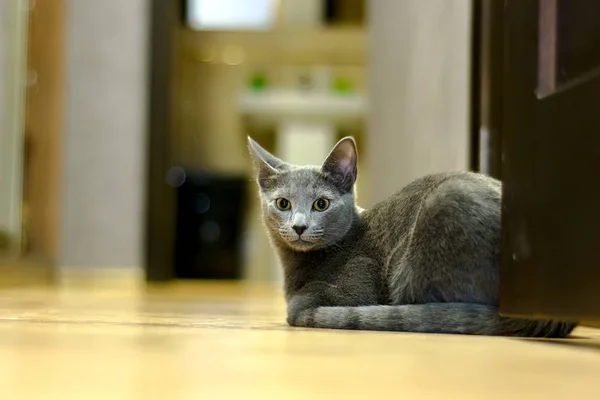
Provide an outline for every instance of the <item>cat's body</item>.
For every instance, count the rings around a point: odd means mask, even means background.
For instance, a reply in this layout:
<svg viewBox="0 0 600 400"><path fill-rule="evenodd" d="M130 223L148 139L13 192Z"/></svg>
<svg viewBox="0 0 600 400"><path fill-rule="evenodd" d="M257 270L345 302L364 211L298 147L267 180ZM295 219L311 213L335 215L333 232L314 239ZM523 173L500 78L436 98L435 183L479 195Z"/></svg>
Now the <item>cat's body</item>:
<svg viewBox="0 0 600 400"><path fill-rule="evenodd" d="M354 203L357 155L353 139L346 138L338 143L322 167L301 167L288 165L269 154L254 142L250 142L257 164L264 222L284 267L285 293L288 304L288 323L294 326L342 329L385 330L416 332L560 337L567 336L576 325L564 322L500 318L498 311L501 185L499 181L475 173L457 172L432 175L416 180L388 199L367 210L361 210Z"/></svg>

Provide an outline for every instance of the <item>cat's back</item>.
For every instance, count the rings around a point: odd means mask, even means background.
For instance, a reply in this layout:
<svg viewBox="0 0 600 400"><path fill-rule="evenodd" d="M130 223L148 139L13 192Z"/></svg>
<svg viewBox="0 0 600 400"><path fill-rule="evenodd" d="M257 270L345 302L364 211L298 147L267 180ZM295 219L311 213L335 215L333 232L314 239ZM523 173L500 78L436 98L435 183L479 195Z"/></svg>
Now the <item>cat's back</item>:
<svg viewBox="0 0 600 400"><path fill-rule="evenodd" d="M364 212L361 216L365 229L367 242L383 257L387 257L411 232L418 218L425 216L440 215L446 218L452 218L459 220L472 217L494 220L499 220L500 216L501 183L497 180L480 174L469 172L448 172L428 175L415 180L393 195Z"/></svg>

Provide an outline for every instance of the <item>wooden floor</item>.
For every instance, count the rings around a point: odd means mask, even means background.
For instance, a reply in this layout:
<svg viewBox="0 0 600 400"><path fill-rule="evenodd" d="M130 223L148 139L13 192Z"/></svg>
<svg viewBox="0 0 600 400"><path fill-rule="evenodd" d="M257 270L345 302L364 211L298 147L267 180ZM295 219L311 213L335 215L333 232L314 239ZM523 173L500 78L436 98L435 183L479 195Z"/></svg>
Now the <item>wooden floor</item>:
<svg viewBox="0 0 600 400"><path fill-rule="evenodd" d="M600 398L600 334L594 330L581 328L575 332L577 338L555 342L503 338L291 329L284 324L284 306L278 288L217 283L179 283L162 286L92 284L81 281L64 285L0 285L0 399L112 399L336 399L545 399Z"/></svg>

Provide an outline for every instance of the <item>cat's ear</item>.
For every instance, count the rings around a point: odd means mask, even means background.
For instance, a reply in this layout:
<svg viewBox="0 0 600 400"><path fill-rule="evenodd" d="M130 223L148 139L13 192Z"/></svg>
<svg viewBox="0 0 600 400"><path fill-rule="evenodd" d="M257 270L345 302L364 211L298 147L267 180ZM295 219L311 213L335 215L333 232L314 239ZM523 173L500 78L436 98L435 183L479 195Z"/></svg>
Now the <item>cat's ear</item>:
<svg viewBox="0 0 600 400"><path fill-rule="evenodd" d="M338 142L328 156L321 168L324 174L339 187L345 191L351 191L357 178L357 166L358 158L356 144L352 137L345 137Z"/></svg>
<svg viewBox="0 0 600 400"><path fill-rule="evenodd" d="M252 138L248 137L248 141L250 152L255 168L259 185L264 189L268 187L278 173L287 169L289 165L273 155L263 148L255 141Z"/></svg>

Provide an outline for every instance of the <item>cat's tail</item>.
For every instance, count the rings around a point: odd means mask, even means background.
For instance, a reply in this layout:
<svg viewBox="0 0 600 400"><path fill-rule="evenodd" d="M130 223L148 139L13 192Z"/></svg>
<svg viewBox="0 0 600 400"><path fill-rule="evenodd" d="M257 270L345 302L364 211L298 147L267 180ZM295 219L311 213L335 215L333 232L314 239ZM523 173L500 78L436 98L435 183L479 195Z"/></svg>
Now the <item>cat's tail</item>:
<svg viewBox="0 0 600 400"><path fill-rule="evenodd" d="M298 326L335 329L343 329L432 333L508 336L559 338L568 336L577 324L563 321L539 320L500 317L497 307L476 304L462 303L429 303L421 304L382 306L340 307L320 307L300 312L294 319L288 319L289 325Z"/></svg>

